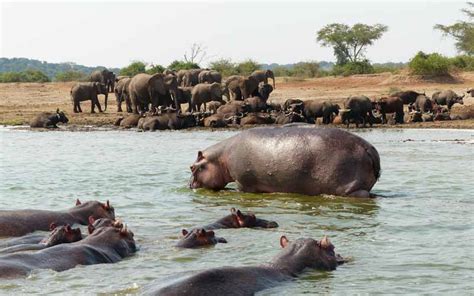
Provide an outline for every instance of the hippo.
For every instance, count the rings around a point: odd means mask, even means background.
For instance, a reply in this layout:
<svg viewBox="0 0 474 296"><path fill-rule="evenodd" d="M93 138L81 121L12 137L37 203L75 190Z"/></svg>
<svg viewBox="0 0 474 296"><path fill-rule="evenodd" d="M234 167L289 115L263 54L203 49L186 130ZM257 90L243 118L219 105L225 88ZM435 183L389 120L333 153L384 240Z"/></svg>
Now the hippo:
<svg viewBox="0 0 474 296"><path fill-rule="evenodd" d="M39 250L51 247L59 244L66 243L72 243L81 240L82 238L81 230L78 228L74 229L68 224L64 226L57 226L53 223L51 226L51 232L48 237L44 239L38 243L34 244L23 244L17 245L2 249L0 249L0 254L12 253L17 252L24 251Z"/></svg>
<svg viewBox="0 0 474 296"><path fill-rule="evenodd" d="M107 200L105 204L98 201L90 201L82 203L77 198L76 202L76 206L66 211L29 210L16 210L12 211L4 210L0 210L0 237L7 236L21 236L38 230L49 231L51 223L58 225L71 224L69 225L77 224L88 225L89 216L93 216L95 218L106 218L115 219L115 214L114 209Z"/></svg>
<svg viewBox="0 0 474 296"><path fill-rule="evenodd" d="M194 189L203 187L214 190L222 190L229 182L236 182L240 191L262 193L281 192L296 193L310 195L330 194L339 196L370 197L370 191L380 176L380 161L378 152L373 146L363 139L351 133L335 128L314 128L314 125L304 124L291 124L278 127L261 127L249 129L210 147L203 151L199 151L195 163L190 167L192 173L189 186Z"/></svg>
<svg viewBox="0 0 474 296"><path fill-rule="evenodd" d="M64 113L64 112L59 110L59 108L58 108L55 113L43 112L39 114L31 121L30 126L32 128L58 128L57 124L60 123L68 123L69 120Z"/></svg>
<svg viewBox="0 0 474 296"><path fill-rule="evenodd" d="M0 278L14 278L26 276L32 271L38 269L51 269L59 272L73 268L78 265L88 265L106 263L114 263L136 252L136 247L132 232L124 228L120 229L115 227L101 227L85 238L75 243L61 244L32 253L19 253L0 256Z"/></svg>
<svg viewBox="0 0 474 296"><path fill-rule="evenodd" d="M257 218L253 213L242 213L239 209L231 208L230 211L231 214L224 217L212 223L202 227L207 230L211 230L229 228L253 228L257 227L266 228L275 228L279 225L275 222Z"/></svg>
<svg viewBox="0 0 474 296"><path fill-rule="evenodd" d="M339 255L334 252L334 246L326 236L320 242L310 238L300 238L292 242L287 239L285 235L280 238L280 244L283 250L278 254L268 263L257 266L227 267L214 268L202 271L160 289L152 294L157 295L164 295L169 296L176 295L253 295L257 292L277 285L281 282L291 280L308 268L329 271L335 270L339 264L343 264L345 260Z"/></svg>
<svg viewBox="0 0 474 296"><path fill-rule="evenodd" d="M216 237L214 231L211 230L207 231L202 228L197 228L199 229L194 229L189 232L185 229L182 230L183 237L176 245L176 247L185 248L193 248L207 246L214 245L218 243L228 243L225 239L220 237Z"/></svg>
<svg viewBox="0 0 474 296"><path fill-rule="evenodd" d="M108 218L102 218L96 219L92 216L89 217L88 232L90 234L92 234L96 229L104 227L115 227L120 229L124 226L122 222L119 220L115 220Z"/></svg>

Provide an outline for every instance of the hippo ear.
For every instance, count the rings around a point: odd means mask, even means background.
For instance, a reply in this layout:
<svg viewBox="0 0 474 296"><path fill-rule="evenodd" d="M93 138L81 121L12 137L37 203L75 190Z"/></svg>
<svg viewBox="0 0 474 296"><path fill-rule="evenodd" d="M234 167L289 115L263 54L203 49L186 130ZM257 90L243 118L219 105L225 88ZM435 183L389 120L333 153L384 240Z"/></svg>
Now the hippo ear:
<svg viewBox="0 0 474 296"><path fill-rule="evenodd" d="M325 249L328 249L331 245L332 247L332 244L327 236L324 236L322 240L320 242L320 246Z"/></svg>
<svg viewBox="0 0 474 296"><path fill-rule="evenodd" d="M280 244L282 248L286 248L288 246L289 242L289 241L286 236L281 236L280 240Z"/></svg>
<svg viewBox="0 0 474 296"><path fill-rule="evenodd" d="M82 204L80 200L78 199L76 199L76 206L81 205Z"/></svg>
<svg viewBox="0 0 474 296"><path fill-rule="evenodd" d="M203 155L202 151L198 151L197 161L199 161L203 159L204 158Z"/></svg>
<svg viewBox="0 0 474 296"><path fill-rule="evenodd" d="M93 216L89 216L88 221L89 224L92 225L93 225L96 220Z"/></svg>
<svg viewBox="0 0 474 296"><path fill-rule="evenodd" d="M231 214L235 214L236 210L233 206L230 210Z"/></svg>
<svg viewBox="0 0 474 296"><path fill-rule="evenodd" d="M203 229L199 229L198 232L198 236L206 236L206 231Z"/></svg>
<svg viewBox="0 0 474 296"><path fill-rule="evenodd" d="M57 226L54 222L50 224L49 229L50 231L54 230Z"/></svg>
<svg viewBox="0 0 474 296"><path fill-rule="evenodd" d="M181 232L183 236L185 236L189 233L186 229L182 229Z"/></svg>
<svg viewBox="0 0 474 296"><path fill-rule="evenodd" d="M111 208L109 200L107 200L106 203L106 209L109 210Z"/></svg>

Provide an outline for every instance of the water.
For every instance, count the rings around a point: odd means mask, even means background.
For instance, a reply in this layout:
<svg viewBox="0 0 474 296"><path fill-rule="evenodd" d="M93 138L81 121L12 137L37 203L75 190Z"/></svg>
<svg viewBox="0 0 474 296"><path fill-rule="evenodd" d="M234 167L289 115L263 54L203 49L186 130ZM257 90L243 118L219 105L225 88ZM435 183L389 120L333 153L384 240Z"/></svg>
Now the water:
<svg viewBox="0 0 474 296"><path fill-rule="evenodd" d="M341 255L350 257L352 261L331 272L309 271L296 280L262 292L262 295L294 295L308 293L340 294L395 293L433 293L468 294L474 291L474 199L474 173L474 130L362 130L356 132L375 146L381 155L383 175L372 191L385 197L369 199L300 196L285 194L244 194L233 190L217 193L204 190L192 191L185 187L190 176L189 167L196 157L197 151L233 135L237 131L197 131L142 133L131 131L66 132L38 132L2 129L0 151L0 209L36 208L41 209L66 209L73 206L76 198L105 200L110 198L118 216L122 218L133 232L141 249L137 254L116 264L83 266L59 273L46 270L37 271L25 279L0 281L0 294L88 294L92 293L119 294L141 293L154 284L165 284L192 271L213 267L251 265L269 261L279 250L279 237L284 234L293 239L300 237L320 238L325 234L329 236ZM184 250L173 247L180 235L180 230L206 224L226 215L231 207L254 211L258 216L278 221L280 228L267 230L247 229L217 230L217 234L230 242L203 249Z"/></svg>

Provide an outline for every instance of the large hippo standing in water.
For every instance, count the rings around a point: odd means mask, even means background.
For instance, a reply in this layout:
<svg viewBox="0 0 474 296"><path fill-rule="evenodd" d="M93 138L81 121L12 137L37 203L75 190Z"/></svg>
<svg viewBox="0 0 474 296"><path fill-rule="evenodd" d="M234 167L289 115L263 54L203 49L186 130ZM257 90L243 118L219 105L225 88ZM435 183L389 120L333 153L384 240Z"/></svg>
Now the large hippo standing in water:
<svg viewBox="0 0 474 296"><path fill-rule="evenodd" d="M300 124L292 124L279 127L267 127L250 129L212 146L203 151L199 151L196 162L191 166L192 176L190 182L190 188L207 188L215 190L223 189L229 182L236 182L240 190L247 192L288 192L309 195L330 194L342 196L370 197L370 191L380 176L380 161L378 152L373 146L363 139L349 132L333 128L316 128L310 125Z"/></svg>

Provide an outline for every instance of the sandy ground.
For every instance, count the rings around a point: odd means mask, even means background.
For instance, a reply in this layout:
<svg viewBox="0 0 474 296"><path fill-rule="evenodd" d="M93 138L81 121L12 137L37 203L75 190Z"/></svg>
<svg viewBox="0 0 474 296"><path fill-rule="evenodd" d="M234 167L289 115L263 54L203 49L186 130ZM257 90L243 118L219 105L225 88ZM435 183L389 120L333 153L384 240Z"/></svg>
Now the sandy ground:
<svg viewBox="0 0 474 296"><path fill-rule="evenodd" d="M367 75L358 75L347 77L328 77L311 79L277 78L275 91L270 95L270 101L277 102L283 102L288 98L328 100L340 103L350 95L365 95L371 98L379 97L392 91L403 90L414 90L431 95L434 91L450 89L462 94L469 88L474 87L474 72L467 72L456 75L455 79L440 81L427 80L402 74L395 75L390 73ZM82 102L81 106L84 112L79 114L73 113L69 92L73 83L0 83L0 125L26 125L37 113L45 111L52 112L58 108L65 111L70 121L69 125L73 126L80 125L105 126L113 124L114 120L122 113L116 113L115 97L113 93L109 94L107 111L103 113L90 114L90 102ZM474 128L474 119L450 121L402 124L394 127L419 128ZM474 109L474 98L467 98L464 103ZM104 106L104 96L100 96L101 105Z"/></svg>

